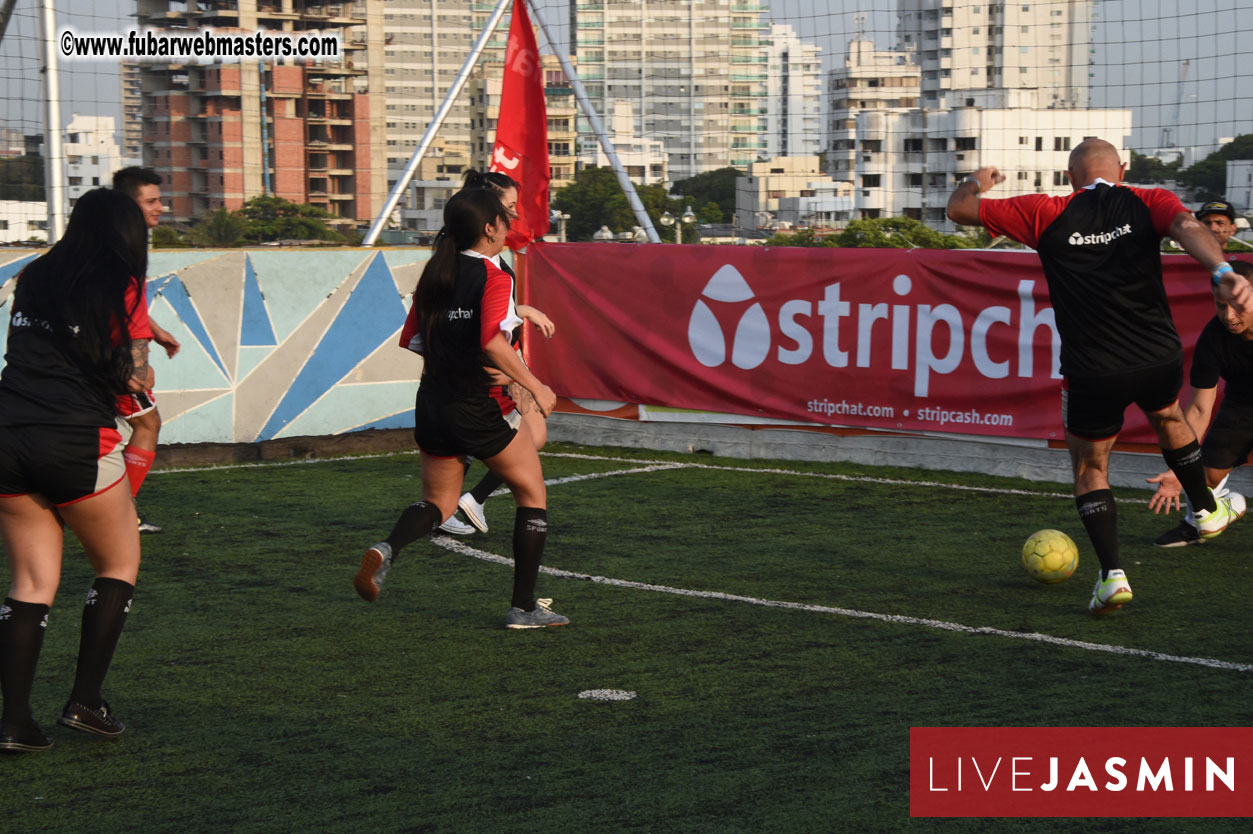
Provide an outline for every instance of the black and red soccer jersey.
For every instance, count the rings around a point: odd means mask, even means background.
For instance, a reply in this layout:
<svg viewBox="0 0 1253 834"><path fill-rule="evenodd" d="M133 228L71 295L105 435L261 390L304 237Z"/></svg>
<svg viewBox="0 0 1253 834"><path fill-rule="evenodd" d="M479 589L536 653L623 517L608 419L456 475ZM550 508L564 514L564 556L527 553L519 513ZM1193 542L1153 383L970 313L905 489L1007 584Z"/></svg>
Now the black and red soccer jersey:
<svg viewBox="0 0 1253 834"><path fill-rule="evenodd" d="M1115 186L1098 179L1097 184L1063 197L1032 194L1000 200L980 200L980 221L991 234L1008 236L1037 250L1043 266L1061 340L1061 368L1064 375L1100 376L1169 363L1181 357L1181 344L1172 320L1163 283L1159 245L1177 214L1187 211L1174 195L1165 190Z"/></svg>
<svg viewBox="0 0 1253 834"><path fill-rule="evenodd" d="M468 394L485 395L492 381L484 367L492 364L484 349L497 332L503 332L507 339L520 323L513 305L513 278L490 259L461 253L458 257L458 274L448 312L433 333L424 333L413 305L401 333L400 345L424 355L423 384L461 395Z"/></svg>
<svg viewBox="0 0 1253 834"><path fill-rule="evenodd" d="M0 378L0 425L56 425L111 426L115 423L115 397L120 393L110 381L90 378L81 362L72 352L64 338L54 338L49 322L27 314L22 282L19 277L14 295L3 374ZM125 296L125 307L130 313L126 326L132 340L152 338L147 302L137 281L132 280ZM114 323L114 344L121 342L121 323Z"/></svg>
<svg viewBox="0 0 1253 834"><path fill-rule="evenodd" d="M1220 377L1226 380L1224 391L1224 401L1253 406L1253 342L1231 333L1217 317L1210 320L1202 331L1195 349L1190 375L1191 387L1203 389L1216 387Z"/></svg>

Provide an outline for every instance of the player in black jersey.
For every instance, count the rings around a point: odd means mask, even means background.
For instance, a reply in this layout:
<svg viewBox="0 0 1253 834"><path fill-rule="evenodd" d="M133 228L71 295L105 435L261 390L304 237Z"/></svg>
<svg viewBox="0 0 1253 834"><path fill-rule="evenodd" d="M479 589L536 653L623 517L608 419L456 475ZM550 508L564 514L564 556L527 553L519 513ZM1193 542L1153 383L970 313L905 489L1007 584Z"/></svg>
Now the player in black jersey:
<svg viewBox="0 0 1253 834"><path fill-rule="evenodd" d="M1227 489L1227 479L1232 469L1246 462L1253 451L1253 311L1237 312L1231 305L1216 299L1216 317L1207 323L1197 342L1190 374L1192 394L1185 416L1198 438L1202 438L1201 451L1207 483L1221 497L1229 503L1238 516L1243 515L1246 505L1245 497ZM1169 470L1147 480L1159 486L1149 505L1155 513L1179 508L1181 489L1178 479ZM1160 547L1178 547L1204 542L1189 505L1187 515L1176 527L1160 535L1153 543ZM1234 260L1231 267L1246 280L1253 278L1253 264ZM1219 378L1226 381L1222 403L1214 415Z"/></svg>
<svg viewBox="0 0 1253 834"><path fill-rule="evenodd" d="M388 538L366 550L353 585L367 602L377 600L381 584L402 547L430 532L455 511L463 477L462 456L479 457L508 484L517 504L513 537L515 569L511 606L506 615L506 627L516 629L566 625L569 619L550 610L550 600L536 600L534 592L547 532L546 493L541 464L531 439L508 425L499 406L489 395L490 378L485 365L497 368L527 389L544 415L552 411L557 397L518 358L508 336L521 321L511 314L512 279L499 266L499 254L504 247L510 218L497 195L485 189L468 189L455 194L445 205L443 227L415 292L413 305L401 336L401 345L422 354L425 362L415 404L415 438L421 451L423 499L404 510Z"/></svg>
<svg viewBox="0 0 1253 834"><path fill-rule="evenodd" d="M537 451L542 450L547 440L546 417L535 407L533 398L524 388L496 369L488 368L492 378L491 395L500 405L507 421L518 430L529 434ZM449 518L440 526L440 530L457 535L471 535L477 530L486 534L488 527L484 507L487 498L504 483L501 478L489 470L473 488L459 498L458 507L470 522L468 526L455 517ZM518 198L518 184L506 174L494 171L483 173L471 169L465 173L465 188L486 188L497 194L511 218L516 216L515 208ZM514 303L514 310L517 317L534 325L548 339L555 334L555 326L547 316L532 306ZM521 327L513 332L511 341L517 347L521 334ZM502 261L501 268L514 278L512 270ZM467 459L465 466L468 472L470 463Z"/></svg>
<svg viewBox="0 0 1253 834"><path fill-rule="evenodd" d="M1220 298L1240 309L1253 309L1253 290L1226 264L1212 235L1168 191L1121 186L1125 168L1112 144L1095 138L1082 141L1071 153L1068 172L1074 192L1064 197L1032 194L1000 200L981 199L979 195L1005 179L995 167L981 168L965 179L949 198L948 217L963 225L982 225L995 235L1005 234L1038 250L1061 338L1062 412L1075 478L1076 505L1101 566L1088 610L1099 613L1120 607L1133 598L1129 582L1119 563L1116 510L1107 475L1109 458L1127 407L1133 403L1143 410L1158 436L1164 458L1191 499L1202 536L1218 536L1234 517L1230 507L1217 499L1206 484L1199 445L1176 400L1182 383L1182 348L1172 321L1161 274L1160 241L1170 235L1210 272Z"/></svg>
<svg viewBox="0 0 1253 834"><path fill-rule="evenodd" d="M100 693L129 609L140 562L139 534L116 424L115 397L151 387L154 380L147 359L150 338L144 289L147 260L146 230L140 209L130 197L107 188L87 192L76 203L63 238L21 272L13 297L5 366L0 379L0 521L11 578L10 591L0 607L0 683L4 701L0 727L0 750L14 752L45 750L53 744L32 718L30 695L48 616L60 581L64 522L79 539L96 575L83 610L76 678L59 723L89 733L114 737L125 730Z"/></svg>

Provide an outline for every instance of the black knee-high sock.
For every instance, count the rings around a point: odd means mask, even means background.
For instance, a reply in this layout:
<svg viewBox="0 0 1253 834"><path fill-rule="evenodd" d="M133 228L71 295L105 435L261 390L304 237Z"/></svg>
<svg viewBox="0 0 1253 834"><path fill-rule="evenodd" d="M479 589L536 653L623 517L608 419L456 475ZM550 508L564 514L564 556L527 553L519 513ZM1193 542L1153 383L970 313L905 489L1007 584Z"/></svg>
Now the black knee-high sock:
<svg viewBox="0 0 1253 834"><path fill-rule="evenodd" d="M1168 466L1178 479L1193 509L1209 512L1217 508L1216 501L1207 486L1199 442L1194 440L1183 447L1173 450L1161 449L1162 456Z"/></svg>
<svg viewBox="0 0 1253 834"><path fill-rule="evenodd" d="M513 551L515 566L512 601L510 605L527 611L535 610L534 596L536 583L545 544L548 526L546 509L517 507L513 535Z"/></svg>
<svg viewBox="0 0 1253 834"><path fill-rule="evenodd" d="M1116 508L1111 489L1092 491L1076 497L1075 501L1081 519L1100 563L1103 578L1109 570L1120 569Z"/></svg>
<svg viewBox="0 0 1253 834"><path fill-rule="evenodd" d="M392 549L393 557L397 556L402 548L412 542L426 535L437 525L443 521L442 514L436 504L420 501L405 508L386 540Z"/></svg>
<svg viewBox="0 0 1253 834"><path fill-rule="evenodd" d="M30 695L47 622L49 606L6 598L0 608L0 689L3 695L3 715L0 721L7 725L23 725L31 720Z"/></svg>
<svg viewBox="0 0 1253 834"><path fill-rule="evenodd" d="M504 481L493 472L489 470L478 483L470 492L472 496L479 504L483 504L494 491L503 485Z"/></svg>
<svg viewBox="0 0 1253 834"><path fill-rule="evenodd" d="M92 709L99 707L101 700L101 689L130 609L134 586L122 580L101 577L96 579L88 595L83 611L80 644L75 681L70 697L72 701Z"/></svg>

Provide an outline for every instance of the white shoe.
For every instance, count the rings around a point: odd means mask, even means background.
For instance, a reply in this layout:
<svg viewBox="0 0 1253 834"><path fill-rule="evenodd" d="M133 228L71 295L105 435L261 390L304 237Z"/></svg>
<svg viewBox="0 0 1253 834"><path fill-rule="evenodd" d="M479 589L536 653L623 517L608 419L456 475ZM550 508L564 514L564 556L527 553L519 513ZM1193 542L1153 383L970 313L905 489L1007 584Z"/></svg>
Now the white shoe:
<svg viewBox="0 0 1253 834"><path fill-rule="evenodd" d="M458 503L459 509L463 512L470 523L480 532L488 533L488 525L485 518L484 505L475 500L472 494L468 492L461 496Z"/></svg>
<svg viewBox="0 0 1253 834"><path fill-rule="evenodd" d="M1132 592L1124 570L1116 569L1108 572L1108 576L1104 579L1098 577L1089 606L1089 610L1094 613L1102 613L1116 609L1132 600Z"/></svg>
<svg viewBox="0 0 1253 834"><path fill-rule="evenodd" d="M440 525L439 530L453 535L464 536L472 535L476 532L476 528L462 522L454 515Z"/></svg>
<svg viewBox="0 0 1253 834"><path fill-rule="evenodd" d="M1195 524L1199 531L1201 539L1210 539L1218 536L1233 522L1239 517L1234 499L1239 493L1229 493L1221 497L1215 496L1217 506L1215 510L1207 512L1202 510L1194 511L1193 516Z"/></svg>

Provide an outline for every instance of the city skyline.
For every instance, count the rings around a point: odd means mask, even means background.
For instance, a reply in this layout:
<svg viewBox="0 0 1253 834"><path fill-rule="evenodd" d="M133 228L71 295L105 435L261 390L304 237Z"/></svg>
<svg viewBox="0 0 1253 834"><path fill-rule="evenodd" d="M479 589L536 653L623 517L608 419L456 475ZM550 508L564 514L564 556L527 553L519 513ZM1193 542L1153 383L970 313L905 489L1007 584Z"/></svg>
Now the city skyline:
<svg viewBox="0 0 1253 834"><path fill-rule="evenodd" d="M1100 0L1094 1L1092 107L1133 110L1134 118L1131 146L1144 152L1166 143L1181 146L1206 146L1253 130L1253 91L1243 90L1238 82L1239 46L1253 35L1253 4L1246 0L1200 0L1188 13L1157 0ZM862 0L841 0L825 4L823 12L813 12L813 3L796 0L772 0L762 18L793 26L801 37L819 44L824 74L842 61L847 42L860 33L881 49L897 45L896 11ZM5 126L35 133L42 129L35 1L20 1L0 50L1 93L6 103ZM120 116L120 69L116 61L63 61L63 124L75 114ZM135 25L124 13L135 6L132 0L62 0L58 5L58 25L70 24L81 31L110 31ZM565 51L570 47L566 0L540 0L539 5Z"/></svg>

